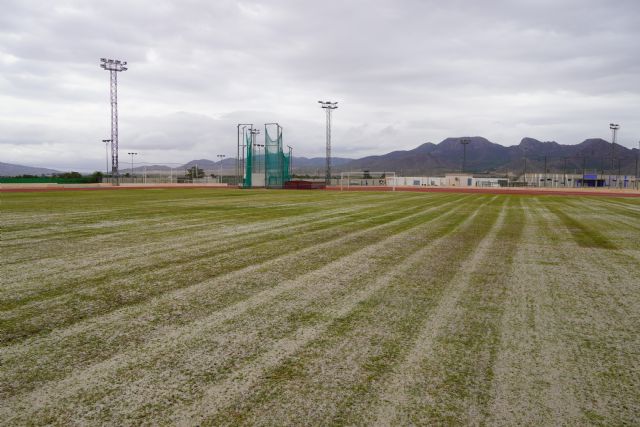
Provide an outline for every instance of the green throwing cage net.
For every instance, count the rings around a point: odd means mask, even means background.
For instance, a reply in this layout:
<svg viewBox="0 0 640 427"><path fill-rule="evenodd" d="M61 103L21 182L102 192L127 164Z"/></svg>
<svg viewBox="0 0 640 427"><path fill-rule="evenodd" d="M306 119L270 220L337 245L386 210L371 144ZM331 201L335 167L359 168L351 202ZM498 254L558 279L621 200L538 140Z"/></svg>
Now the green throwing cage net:
<svg viewBox="0 0 640 427"><path fill-rule="evenodd" d="M260 156L256 156L254 152L254 146L250 134L245 137L246 154L244 188L251 188L254 186L261 186L260 183L264 177L264 186L268 188L283 188L286 182L290 180L290 161L289 154L283 153L283 147L282 128L276 124L269 124L276 126L276 137L273 139L267 125L265 125L264 139L264 155ZM256 145L259 150L261 145Z"/></svg>
<svg viewBox="0 0 640 427"><path fill-rule="evenodd" d="M252 137L248 132L245 136L246 157L245 164L245 171L244 188L252 188L253 159L253 154Z"/></svg>
<svg viewBox="0 0 640 427"><path fill-rule="evenodd" d="M286 182L290 180L289 173L289 157L283 153L283 145L282 134L278 128L276 139L272 138L266 126L265 127L265 186L269 188L282 188Z"/></svg>

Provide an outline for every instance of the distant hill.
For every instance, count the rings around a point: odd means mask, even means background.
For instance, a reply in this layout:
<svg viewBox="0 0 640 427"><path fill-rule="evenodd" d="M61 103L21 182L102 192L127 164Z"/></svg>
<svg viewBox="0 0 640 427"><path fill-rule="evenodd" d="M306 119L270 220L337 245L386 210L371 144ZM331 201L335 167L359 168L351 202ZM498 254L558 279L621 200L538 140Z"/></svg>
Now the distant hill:
<svg viewBox="0 0 640 427"><path fill-rule="evenodd" d="M586 170L594 171L611 170L612 144L602 139L588 139L577 145L563 145L553 141L542 142L532 138L523 138L519 145L507 147L494 143L482 137L471 137L467 149L466 171L476 173L504 173L508 171L518 174L524 171L526 158L527 172L543 172L546 158L547 170L551 172L562 172L566 166L567 172L582 171L583 165ZM429 143L423 144L412 150L390 152L384 155L366 157L349 162L336 169L348 170L393 171L406 176L413 175L435 175L462 170L463 147L460 143L460 138L448 138L437 144ZM616 171L620 160L620 169L623 174L634 174L637 149L629 149L616 143L614 154Z"/></svg>
<svg viewBox="0 0 640 427"><path fill-rule="evenodd" d="M10 177L14 176L27 175L33 175L37 176L44 175L53 175L51 174L61 173L60 171L52 169L35 167L13 164L5 163L0 162L0 176Z"/></svg>
<svg viewBox="0 0 640 427"><path fill-rule="evenodd" d="M566 169L567 173L579 173L584 169L589 172L602 172L607 173L612 170L612 144L605 140L597 138L587 139L576 145L563 145L551 140L543 142L529 137L523 138L518 145L506 147L492 142L480 136L469 137L470 142L467 146L467 156L466 171L473 173L490 173L502 174L508 172L519 174L525 171L525 162L527 172L543 172L546 158L547 171L559 173ZM441 175L448 172L458 172L462 169L463 147L460 143L460 137L449 137L437 144L429 142L410 150L395 151L385 154L353 159L337 157L332 158L332 172L367 170L372 171L393 171L400 175ZM145 170L149 173L180 173L196 165L206 173L216 175L220 173L221 167L223 176L236 174L236 158L230 157L217 161L206 159L191 160L183 165L172 167L161 165L137 166L133 168L134 173L139 174ZM617 173L619 163L621 174L634 175L638 149L629 149L616 143L613 153L615 160L613 170ZM322 157L293 157L293 169L296 174L324 175L326 158ZM0 176L33 175L49 175L61 172L56 170L3 163L0 163ZM124 161L120 170L122 174L128 173L130 169ZM255 163L259 163L263 160L258 156Z"/></svg>
<svg viewBox="0 0 640 427"><path fill-rule="evenodd" d="M507 147L492 142L481 136L469 137L470 142L467 146L467 156L466 171L473 173L489 173L502 174L508 172L518 174L524 172L526 159L526 172L543 172L546 158L547 170L551 173L564 171L566 158L566 171L580 173L583 167L590 172L611 171L611 143L601 139L588 139L576 145L565 145L552 141L543 142L529 137L523 138L518 145ZM441 175L448 172L459 172L462 167L463 147L460 143L460 137L449 137L437 144L429 142L410 150L395 151L385 154L353 159L337 157L332 158L332 172L367 170L374 171L394 171L399 175ZM224 158L221 163L206 159L193 160L173 169L185 170L196 165L207 173L218 174L222 163L222 174L227 175L235 174L236 158ZM293 172L297 174L324 175L325 157L293 157ZM620 159L620 169L623 174L634 174L637 149L630 149L616 144L614 154L616 161L615 172ZM147 166L147 171L169 170L168 167ZM138 167L133 169L138 174L144 167ZM262 161L261 157L255 157L256 164ZM127 169L121 171L126 174Z"/></svg>

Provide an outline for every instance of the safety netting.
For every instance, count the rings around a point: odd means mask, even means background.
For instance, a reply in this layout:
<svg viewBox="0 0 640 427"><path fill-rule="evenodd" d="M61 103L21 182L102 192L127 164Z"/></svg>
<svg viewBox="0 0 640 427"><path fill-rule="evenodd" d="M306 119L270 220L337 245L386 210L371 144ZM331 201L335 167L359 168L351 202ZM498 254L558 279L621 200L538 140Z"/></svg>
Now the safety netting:
<svg viewBox="0 0 640 427"><path fill-rule="evenodd" d="M283 141L281 129L278 125L277 130L277 134L275 138L272 137L267 126L265 126L264 141L264 145L258 144L254 144L251 133L247 133L245 137L245 143L246 151L244 175L244 188L260 187L275 188L283 188L286 182L290 180L290 155L283 152ZM264 148L264 152L260 154L260 148Z"/></svg>
<svg viewBox="0 0 640 427"><path fill-rule="evenodd" d="M251 134L247 132L245 135L246 159L245 157L245 169L244 188L252 188L253 160L253 149L252 138Z"/></svg>
<svg viewBox="0 0 640 427"><path fill-rule="evenodd" d="M269 188L283 188L285 183L290 180L289 171L289 166L290 162L289 155L283 152L283 145L282 134L278 129L276 139L272 138L267 127L265 127L265 154L264 158L265 166L265 186Z"/></svg>

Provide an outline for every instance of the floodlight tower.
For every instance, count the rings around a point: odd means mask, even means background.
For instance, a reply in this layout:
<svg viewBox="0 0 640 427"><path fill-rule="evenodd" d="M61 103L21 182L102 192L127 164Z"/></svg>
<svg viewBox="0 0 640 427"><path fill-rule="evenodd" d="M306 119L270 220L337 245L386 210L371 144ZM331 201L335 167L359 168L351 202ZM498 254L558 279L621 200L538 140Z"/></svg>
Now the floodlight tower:
<svg viewBox="0 0 640 427"><path fill-rule="evenodd" d="M463 175L465 173L466 165L466 153L467 145L472 141L468 138L462 138L461 137L460 142L463 146L463 156L462 171Z"/></svg>
<svg viewBox="0 0 640 427"><path fill-rule="evenodd" d="M612 131L612 156L611 169L612 173L615 167L615 159L614 155L615 151L616 136L617 132L621 125L613 123L609 123L611 124L609 126ZM609 187L611 187L611 174L610 172L609 179ZM617 183L619 179L619 176L616 182Z"/></svg>
<svg viewBox="0 0 640 427"><path fill-rule="evenodd" d="M321 108L325 109L326 113L326 167L325 180L327 185L331 184L330 183L331 175L331 111L338 108L338 102L323 101L317 101L321 104Z"/></svg>
<svg viewBox="0 0 640 427"><path fill-rule="evenodd" d="M128 156L129 154L131 157L131 173L132 183L133 181L133 157L139 153L135 152L128 152Z"/></svg>
<svg viewBox="0 0 640 427"><path fill-rule="evenodd" d="M114 59L101 58L101 68L110 72L110 92L111 114L111 139L112 175L116 180L116 185L119 185L118 156L118 124L117 101L117 73L128 70L127 61L113 60Z"/></svg>
<svg viewBox="0 0 640 427"><path fill-rule="evenodd" d="M221 160L219 160L220 164L220 168L219 177L220 183L222 183L222 166L223 161L226 156L227 155L222 154L218 154L217 157L217 158Z"/></svg>

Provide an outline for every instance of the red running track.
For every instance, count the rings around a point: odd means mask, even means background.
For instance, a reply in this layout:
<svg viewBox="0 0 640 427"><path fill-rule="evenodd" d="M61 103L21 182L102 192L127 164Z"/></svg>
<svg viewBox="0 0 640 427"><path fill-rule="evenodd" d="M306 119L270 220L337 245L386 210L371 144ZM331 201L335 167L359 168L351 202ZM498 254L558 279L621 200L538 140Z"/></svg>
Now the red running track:
<svg viewBox="0 0 640 427"><path fill-rule="evenodd" d="M495 194L502 195L532 195L583 196L626 197L640 197L640 192L632 192L601 190L550 189L512 188L489 188L423 187L418 188L408 187L396 187L395 191L412 192L455 193ZM105 190L151 189L216 189L239 190L235 187L221 187L190 185L179 186L173 185L168 186L159 185L155 186L137 186L115 187L72 187L50 188L36 187L14 188L0 188L0 192L39 192L62 191L82 191ZM342 191L392 191L392 188L381 186L370 186L345 189ZM325 191L341 191L340 187L332 187L325 188ZM290 190L293 191L304 191L302 190Z"/></svg>

